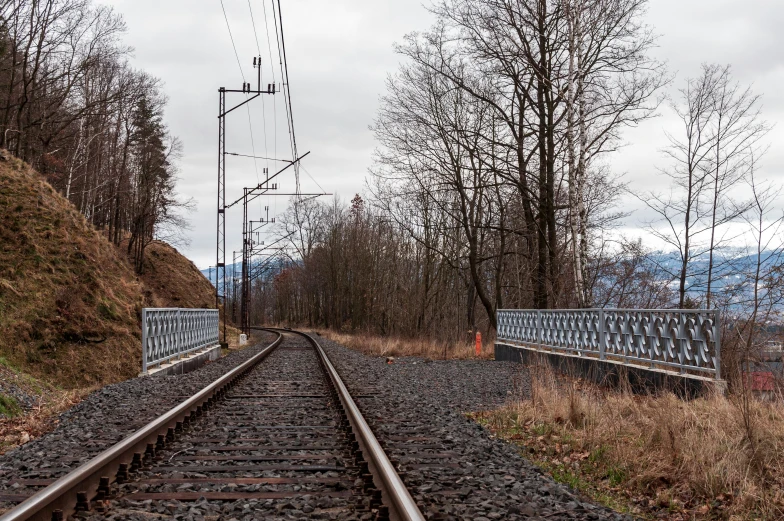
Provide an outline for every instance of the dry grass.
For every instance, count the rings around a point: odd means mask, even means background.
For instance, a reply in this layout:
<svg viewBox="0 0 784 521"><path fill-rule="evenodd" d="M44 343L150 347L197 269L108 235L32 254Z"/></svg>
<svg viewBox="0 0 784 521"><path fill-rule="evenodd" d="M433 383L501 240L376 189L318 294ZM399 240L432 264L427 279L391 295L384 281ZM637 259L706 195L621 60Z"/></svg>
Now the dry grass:
<svg viewBox="0 0 784 521"><path fill-rule="evenodd" d="M21 415L10 418L0 417L0 454L1 454L55 429L58 423L56 416L78 403L94 389L77 389L79 390L57 391L49 392L41 396L36 406L31 410Z"/></svg>
<svg viewBox="0 0 784 521"><path fill-rule="evenodd" d="M750 401L745 408L741 399L714 396L685 402L670 394L658 396L635 396L625 392L610 392L580 382L554 377L551 371L532 367L532 398L494 411L476 414L475 418L503 437L525 446L530 458L559 480L568 483L609 506L649 518L676 520L694 519L771 520L784 518L784 404Z"/></svg>
<svg viewBox="0 0 784 521"><path fill-rule="evenodd" d="M0 358L0 377L6 387L11 386L22 392L36 401L31 409L23 410L14 397L4 393L0 393L0 399L2 414L0 418L0 454L54 429L57 424L56 416L82 400L94 389L90 388L75 390L62 390L23 373L10 366L5 359Z"/></svg>
<svg viewBox="0 0 784 521"><path fill-rule="evenodd" d="M404 356L416 356L434 360L441 359L474 359L478 358L493 359L493 344L485 342L482 347L480 356L476 357L475 342L445 342L422 338L411 339L407 338L382 336L363 333L347 333L330 330L318 330L319 334L337 343L371 356L399 357Z"/></svg>
<svg viewBox="0 0 784 521"><path fill-rule="evenodd" d="M3 153L0 162L0 336L0 379L21 389L38 401L31 411L23 411L12 397L0 394L0 412L9 413L0 417L0 453L55 428L57 415L100 386L137 376L141 364L140 319L142 306L175 307L209 307L214 304L214 289L192 263L173 248L157 241L150 245L143 277L137 278L122 248L117 248L89 223L76 208L24 162Z"/></svg>
<svg viewBox="0 0 784 521"><path fill-rule="evenodd" d="M68 388L78 388L122 380L137 374L140 359L138 317L142 302L141 286L127 263L112 245L92 227L76 209L27 165L15 158L0 163L0 260L0 353L15 367L48 382Z"/></svg>
<svg viewBox="0 0 784 521"><path fill-rule="evenodd" d="M156 241L149 246L144 276L137 278L122 248L117 248L87 221L72 204L58 193L35 171L17 158L0 160L0 260L0 354L9 365L50 384L70 389L86 388L120 381L137 375L141 365L140 320L142 307L210 307L214 305L214 289L192 263L170 246Z"/></svg>
<svg viewBox="0 0 784 521"><path fill-rule="evenodd" d="M166 243L156 240L149 244L145 252L144 273L139 277L143 287L145 306L154 307L213 308L215 304L215 291L213 286L191 261L179 253L177 249ZM120 248L121 252L127 254L127 241L122 241Z"/></svg>

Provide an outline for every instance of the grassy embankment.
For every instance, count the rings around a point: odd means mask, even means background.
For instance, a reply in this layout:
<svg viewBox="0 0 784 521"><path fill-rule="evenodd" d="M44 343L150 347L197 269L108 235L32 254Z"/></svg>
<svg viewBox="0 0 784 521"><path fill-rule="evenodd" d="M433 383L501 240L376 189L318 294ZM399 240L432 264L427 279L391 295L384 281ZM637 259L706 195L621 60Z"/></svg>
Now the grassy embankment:
<svg viewBox="0 0 784 521"><path fill-rule="evenodd" d="M36 171L3 150L0 154L0 332L0 451L37 435L52 427L51 416L68 407L97 387L136 376L140 368L140 317L142 307L214 307L214 289L193 264L169 245L156 241L148 247L144 274L140 277L133 272L123 247L112 244L101 231L94 228L72 204L58 193ZM27 408L20 405L19 396L27 396Z"/></svg>
<svg viewBox="0 0 784 521"><path fill-rule="evenodd" d="M531 377L531 399L512 402L499 409L469 415L496 435L520 446L521 453L559 481L569 485L596 501L617 510L646 519L688 520L693 519L747 521L784 519L784 404L755 401L746 395L714 396L684 401L671 394L640 396L625 390L611 390L555 374L546 367L528 367ZM320 330L319 335L371 356L418 356L442 360L446 348L447 358L464 359L475 358L473 343L446 344L428 340L412 340ZM492 344L483 345L482 357L492 357Z"/></svg>
<svg viewBox="0 0 784 521"><path fill-rule="evenodd" d="M531 399L510 404L498 410L470 415L497 435L519 445L523 454L561 482L566 483L607 506L647 519L685 520L690 519L752 520L784 520L784 404L751 400L748 396L714 396L684 401L671 394L640 396L617 390L612 391L554 375L546 369L531 368Z"/></svg>

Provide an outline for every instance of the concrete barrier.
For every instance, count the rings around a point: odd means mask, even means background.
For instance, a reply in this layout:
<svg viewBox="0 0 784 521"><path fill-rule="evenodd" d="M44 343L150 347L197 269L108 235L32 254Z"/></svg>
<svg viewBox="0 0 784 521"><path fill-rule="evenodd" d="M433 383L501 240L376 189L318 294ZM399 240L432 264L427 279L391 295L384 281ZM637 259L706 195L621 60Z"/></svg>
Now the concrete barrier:
<svg viewBox="0 0 784 521"><path fill-rule="evenodd" d="M573 377L582 378L597 384L618 387L628 386L631 391L638 394L648 394L666 391L671 392L682 398L689 399L713 393L726 393L726 381L707 377L692 375L686 377L674 372L588 357L548 352L526 347L496 342L494 346L495 360L516 362L528 365L546 364L555 371Z"/></svg>
<svg viewBox="0 0 784 521"><path fill-rule="evenodd" d="M184 374L192 371L206 364L207 362L219 359L221 355L221 345L216 345L200 351L195 351L188 354L179 359L173 359L171 361L149 369L147 373L141 373L140 376L157 376L161 375L166 376Z"/></svg>

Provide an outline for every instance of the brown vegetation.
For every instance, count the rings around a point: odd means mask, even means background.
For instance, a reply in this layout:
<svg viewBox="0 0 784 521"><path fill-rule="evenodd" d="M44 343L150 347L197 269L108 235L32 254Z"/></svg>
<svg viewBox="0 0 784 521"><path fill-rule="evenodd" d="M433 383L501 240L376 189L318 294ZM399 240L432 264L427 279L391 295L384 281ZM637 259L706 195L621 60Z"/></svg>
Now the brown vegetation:
<svg viewBox="0 0 784 521"><path fill-rule="evenodd" d="M83 387L132 377L138 370L140 336L137 316L143 304L142 289L131 268L115 247L97 232L74 207L22 161L7 156L0 165L0 206L3 210L0 237L3 247L0 253L0 328L3 332L0 342L0 351L12 365L27 373L65 387Z"/></svg>
<svg viewBox="0 0 784 521"><path fill-rule="evenodd" d="M385 356L389 357L408 356L415 356L430 359L476 359L475 343L466 341L461 342L437 341L421 337L413 338L382 336L365 333L347 333L330 330L318 330L319 334L337 343L371 356ZM480 358L493 358L493 346L485 342L482 346Z"/></svg>
<svg viewBox="0 0 784 521"><path fill-rule="evenodd" d="M63 391L46 386L45 387L37 386L38 402L29 410L16 414L0 416L0 454L53 430L57 425L58 421L55 416L75 405L91 392L92 388Z"/></svg>
<svg viewBox="0 0 784 521"><path fill-rule="evenodd" d="M191 262L163 243L153 243L145 265L147 271L141 279L137 277L123 249L116 247L86 221L78 211L25 163L4 153L5 160L0 161L0 206L2 210L0 232L0 326L4 334L0 338L0 352L12 366L47 382L66 388L81 388L118 381L137 375L140 365L140 311L143 306L213 307L213 291L209 283Z"/></svg>
<svg viewBox="0 0 784 521"><path fill-rule="evenodd" d="M154 307L215 308L215 290L213 286L191 261L178 252L176 248L164 242L156 240L149 244L146 252L143 273L139 276L144 288L145 306ZM121 250L125 251L123 243Z"/></svg>
<svg viewBox="0 0 784 521"><path fill-rule="evenodd" d="M784 514L784 407L781 403L743 402L737 397L712 396L684 402L673 395L637 396L622 391L609 391L581 382L555 377L549 370L533 367L531 399L508 405L499 410L479 413L473 416L498 435L521 445L525 455L561 481L614 508L652 519L684 520L689 519L781 519Z"/></svg>
<svg viewBox="0 0 784 521"><path fill-rule="evenodd" d="M21 411L13 399L0 393L0 406L7 400L13 410L0 410L0 452L54 428L52 417L77 402L94 388L135 376L140 369L140 311L143 306L176 307L214 307L214 289L192 263L167 244L155 240L149 247L143 275L139 278L134 272L126 248L113 245L83 217L71 203L59 194L36 172L23 162L0 150L0 321L0 378L36 398L38 403L29 411Z"/></svg>
<svg viewBox="0 0 784 521"><path fill-rule="evenodd" d="M166 98L157 79L131 66L128 60L132 50L120 40L126 28L122 17L109 6L97 4L91 0L0 1L0 146L10 150L37 170L95 226L101 229L116 246L127 233L127 251L137 272L142 272L145 250L153 238L173 233L184 224L174 209L189 205L177 200L174 191L177 173L176 161L180 148L178 140L170 135L163 119Z"/></svg>

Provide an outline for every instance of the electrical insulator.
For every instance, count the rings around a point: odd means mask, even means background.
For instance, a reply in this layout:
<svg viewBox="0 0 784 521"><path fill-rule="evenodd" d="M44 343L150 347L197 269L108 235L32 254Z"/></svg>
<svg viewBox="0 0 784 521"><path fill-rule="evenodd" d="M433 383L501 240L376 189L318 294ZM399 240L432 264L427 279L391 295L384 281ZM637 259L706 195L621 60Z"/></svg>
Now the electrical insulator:
<svg viewBox="0 0 784 521"><path fill-rule="evenodd" d="M271 91L271 84L268 84L267 88L267 92L270 93Z"/></svg>
<svg viewBox="0 0 784 521"><path fill-rule="evenodd" d="M253 59L253 64L254 68L256 67L257 63L257 59L255 56Z"/></svg>

